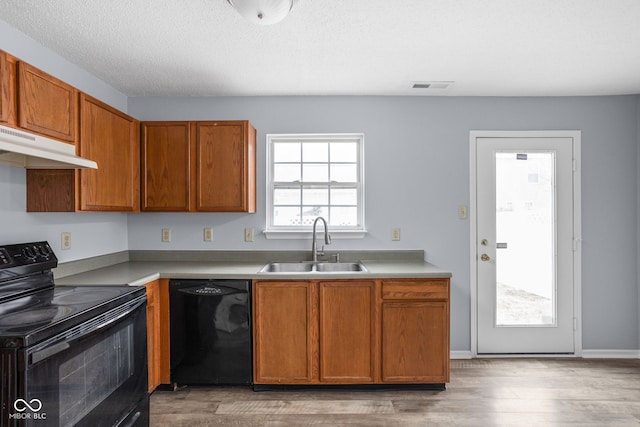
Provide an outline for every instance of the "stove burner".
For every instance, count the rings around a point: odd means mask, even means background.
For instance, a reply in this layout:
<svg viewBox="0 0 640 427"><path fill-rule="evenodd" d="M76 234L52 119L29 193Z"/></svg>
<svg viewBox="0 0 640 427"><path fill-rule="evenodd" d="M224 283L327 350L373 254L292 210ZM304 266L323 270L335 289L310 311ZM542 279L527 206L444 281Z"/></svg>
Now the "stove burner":
<svg viewBox="0 0 640 427"><path fill-rule="evenodd" d="M52 301L53 304L65 305L68 304L81 304L102 301L118 295L119 291L115 289L96 289L87 288L83 289L74 289L71 291L55 295Z"/></svg>
<svg viewBox="0 0 640 427"><path fill-rule="evenodd" d="M70 307L58 306L49 306L41 308L12 313L1 317L0 320L0 326L4 327L23 326L49 322L50 321L57 316L64 316L72 312L74 310Z"/></svg>

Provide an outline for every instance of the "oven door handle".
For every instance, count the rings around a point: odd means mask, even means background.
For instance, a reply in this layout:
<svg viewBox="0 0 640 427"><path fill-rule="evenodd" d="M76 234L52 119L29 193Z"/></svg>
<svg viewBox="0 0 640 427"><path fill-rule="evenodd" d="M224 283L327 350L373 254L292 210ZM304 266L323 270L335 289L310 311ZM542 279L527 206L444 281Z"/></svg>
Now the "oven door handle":
<svg viewBox="0 0 640 427"><path fill-rule="evenodd" d="M72 328L47 340L35 347L30 353L30 363L35 364L52 356L68 349L72 343L82 338L92 334L113 324L128 316L142 305L146 304L146 296L143 295L109 311Z"/></svg>

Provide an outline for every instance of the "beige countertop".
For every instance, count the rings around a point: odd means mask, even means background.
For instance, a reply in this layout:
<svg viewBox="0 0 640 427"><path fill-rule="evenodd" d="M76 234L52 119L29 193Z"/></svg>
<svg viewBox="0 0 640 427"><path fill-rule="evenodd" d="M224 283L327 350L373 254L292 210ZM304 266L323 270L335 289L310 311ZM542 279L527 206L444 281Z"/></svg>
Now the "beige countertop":
<svg viewBox="0 0 640 427"><path fill-rule="evenodd" d="M56 285L124 285L139 286L159 278L190 279L247 279L258 280L287 279L335 279L376 278L446 278L451 277L451 273L425 261L416 259L399 260L361 259L368 271L360 272L320 273L316 272L294 273L260 273L259 270L265 265L265 261L173 261L161 260L149 261L131 260L55 278Z"/></svg>

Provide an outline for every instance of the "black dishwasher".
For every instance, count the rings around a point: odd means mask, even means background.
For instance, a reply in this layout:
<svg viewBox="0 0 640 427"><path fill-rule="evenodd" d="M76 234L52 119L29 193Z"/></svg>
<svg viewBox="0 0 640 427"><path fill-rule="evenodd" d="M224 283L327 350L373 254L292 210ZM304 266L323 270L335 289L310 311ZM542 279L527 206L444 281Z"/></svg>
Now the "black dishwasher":
<svg viewBox="0 0 640 427"><path fill-rule="evenodd" d="M252 383L250 295L251 280L221 280L175 279L170 281L170 352L171 380L175 387L185 385L243 385Z"/></svg>

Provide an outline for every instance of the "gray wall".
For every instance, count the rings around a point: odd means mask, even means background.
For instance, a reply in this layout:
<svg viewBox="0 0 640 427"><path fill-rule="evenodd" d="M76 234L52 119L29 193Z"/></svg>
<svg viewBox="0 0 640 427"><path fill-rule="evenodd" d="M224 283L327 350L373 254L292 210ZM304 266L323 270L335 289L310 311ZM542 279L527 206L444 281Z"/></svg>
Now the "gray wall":
<svg viewBox="0 0 640 427"><path fill-rule="evenodd" d="M457 205L469 205L469 130L526 130L577 129L582 131L583 301L583 345L585 349L638 349L638 328L637 231L638 213L638 96L616 97L520 98L350 97L249 97L227 98L129 98L129 112L142 120L250 119L258 131L258 189L264 189L265 135L269 133L304 132L365 132L366 238L361 240L335 240L332 249L363 248L396 248L425 249L427 260L452 272L452 350L468 350L470 337L469 246L469 222L457 219ZM244 243L243 228L249 226L260 230L265 226L264 191L259 191L258 213L250 215L137 214L129 216L129 248L181 249L226 248L230 249L307 248L309 241L267 240L258 233L255 243ZM214 227L214 243L202 243L202 229L205 225ZM161 227L172 227L173 243L160 244ZM392 226L402 227L402 241L389 240Z"/></svg>
<svg viewBox="0 0 640 427"><path fill-rule="evenodd" d="M127 223L127 215L118 213L60 214L26 213L26 189L25 170L6 166L0 166L0 244L39 240L49 241L61 262L126 250L128 246ZM32 39L0 20L0 49L13 55L43 70L93 96L123 111L127 109L127 97L79 67L39 44ZM70 250L60 251L60 234L64 231L72 232L72 246Z"/></svg>
<svg viewBox="0 0 640 427"><path fill-rule="evenodd" d="M452 272L452 350L470 350L469 222L457 219L457 205L469 205L469 130L524 130L573 129L582 130L583 296L583 348L588 349L639 349L640 332L638 281L639 200L638 151L640 128L639 97L528 98L327 97L201 98L126 98L122 94L0 21L0 47L141 120L250 119L258 131L258 212L254 214L117 214L99 213L39 214L25 213L25 170L0 166L0 244L39 239L49 239L62 262L129 249L308 249L309 241L265 240L258 232L254 243L243 242L243 229L249 225L259 231L264 227L264 146L266 133L295 132L365 132L367 238L359 240L334 240L332 249L425 249L427 260ZM72 231L72 250L59 251L61 231ZM172 227L173 243L160 244L160 228ZM202 227L214 226L214 242L202 242ZM402 241L391 242L390 231L395 226L402 228Z"/></svg>

